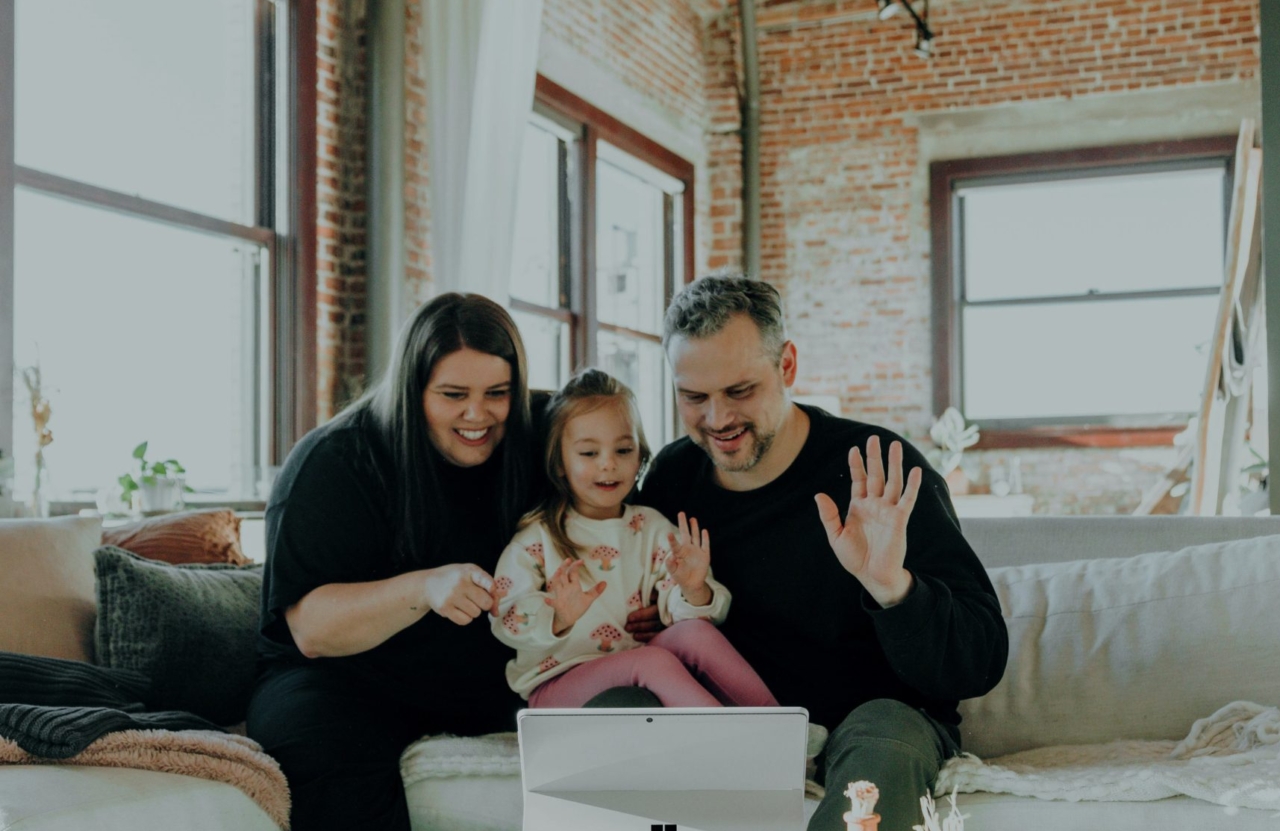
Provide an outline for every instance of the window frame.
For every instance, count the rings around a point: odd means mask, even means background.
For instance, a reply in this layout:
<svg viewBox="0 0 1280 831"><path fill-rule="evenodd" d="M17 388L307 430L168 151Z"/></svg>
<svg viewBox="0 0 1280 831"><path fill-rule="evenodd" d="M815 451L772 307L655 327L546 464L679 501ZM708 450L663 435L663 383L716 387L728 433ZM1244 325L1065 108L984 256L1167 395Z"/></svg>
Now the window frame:
<svg viewBox="0 0 1280 831"><path fill-rule="evenodd" d="M560 307L555 310L512 297L510 305L514 310L551 318L569 325L572 370L598 363L597 333L603 331L660 344L661 336L599 321L597 315L596 258L596 174L598 143L603 141L680 182L684 188L682 194L668 195L664 201L665 266L664 305L678 289L693 279L695 263L695 165L539 74L536 78L535 112L575 134L576 140L572 149L576 157L569 163L570 176L562 178L560 199L562 260L560 279ZM675 198L681 199L681 286L676 286L672 221ZM672 408L672 426L677 428Z"/></svg>
<svg viewBox="0 0 1280 831"><path fill-rule="evenodd" d="M1132 173L1197 162L1223 162L1227 168L1224 199L1229 210L1230 183L1234 173L1235 136L1206 137L976 158L935 161L930 164L930 199L933 389L933 407L936 414L962 402L961 290L962 280L960 213L957 209L957 187L974 180L1046 180L1103 173ZM1057 447L1125 447L1169 445L1184 426L1165 423L1146 423L1125 417L1002 420L984 428L977 449ZM1052 302L1055 298L1048 297L1036 300Z"/></svg>
<svg viewBox="0 0 1280 831"><path fill-rule="evenodd" d="M16 164L16 116L15 112L16 0L0 0L0 331L14 332L14 208L16 187L126 216L220 237L248 241L268 249L267 306L258 312L268 316L268 334L259 367L269 375L265 402L267 445L254 447L259 465L280 465L295 442L316 425L316 287L313 278L316 260L316 0L255 0L252 11L255 22L254 72L255 100L253 105L255 162L253 225L245 225ZM0 448L11 454L15 427L12 416L15 391L13 372L0 372ZM12 336L0 338L0 367L14 365ZM229 499L235 505L257 500ZM277 135L279 126L286 125L287 135ZM278 54L282 34L286 53Z"/></svg>

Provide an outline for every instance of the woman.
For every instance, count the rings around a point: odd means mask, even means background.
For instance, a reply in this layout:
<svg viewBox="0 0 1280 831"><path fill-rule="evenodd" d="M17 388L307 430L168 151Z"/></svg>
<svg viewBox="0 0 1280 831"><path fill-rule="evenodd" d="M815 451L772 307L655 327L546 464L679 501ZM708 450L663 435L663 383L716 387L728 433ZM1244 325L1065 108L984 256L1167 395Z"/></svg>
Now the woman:
<svg viewBox="0 0 1280 831"><path fill-rule="evenodd" d="M397 760L407 745L428 732L473 735L511 729L519 700L504 683L507 649L489 634L491 572L520 515L530 507L531 430L524 350L515 324L500 306L478 295L445 294L424 305L402 331L391 365L379 384L332 421L306 435L291 452L275 484L267 508L267 558L259 642L260 675L248 716L248 733L280 762L292 789L294 831L322 828L409 829L409 818Z"/></svg>

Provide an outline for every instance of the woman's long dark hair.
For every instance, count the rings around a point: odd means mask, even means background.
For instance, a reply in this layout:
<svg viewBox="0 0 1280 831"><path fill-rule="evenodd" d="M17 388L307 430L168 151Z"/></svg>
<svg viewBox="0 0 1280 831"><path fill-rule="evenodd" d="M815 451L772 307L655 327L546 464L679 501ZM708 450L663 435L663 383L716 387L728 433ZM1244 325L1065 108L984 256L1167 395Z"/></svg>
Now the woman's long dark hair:
<svg viewBox="0 0 1280 831"><path fill-rule="evenodd" d="M394 503L390 508L395 540L394 558L401 567L421 568L433 565L442 542L448 538L451 515L443 489L440 466L450 464L431 445L424 409L424 393L436 364L451 353L467 348L502 358L511 366L510 408L501 445L493 452L501 454L500 489L494 496L497 505L496 516L502 540L509 539L527 506L532 435L525 349L514 321L500 305L479 294L445 293L424 304L401 329L391 363L379 382L348 408L344 415L362 420L373 433L393 464L389 487Z"/></svg>

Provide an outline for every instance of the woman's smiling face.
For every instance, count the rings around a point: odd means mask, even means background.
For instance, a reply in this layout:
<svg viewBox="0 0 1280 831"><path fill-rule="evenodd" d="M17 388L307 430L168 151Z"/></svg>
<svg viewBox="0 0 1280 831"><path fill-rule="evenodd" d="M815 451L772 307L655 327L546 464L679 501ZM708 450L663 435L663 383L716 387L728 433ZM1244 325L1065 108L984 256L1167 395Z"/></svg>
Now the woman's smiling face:
<svg viewBox="0 0 1280 831"><path fill-rule="evenodd" d="M431 444L448 462L461 467L472 467L486 462L502 440L511 402L511 367L504 358L465 347L440 359L434 367L423 395L423 405Z"/></svg>

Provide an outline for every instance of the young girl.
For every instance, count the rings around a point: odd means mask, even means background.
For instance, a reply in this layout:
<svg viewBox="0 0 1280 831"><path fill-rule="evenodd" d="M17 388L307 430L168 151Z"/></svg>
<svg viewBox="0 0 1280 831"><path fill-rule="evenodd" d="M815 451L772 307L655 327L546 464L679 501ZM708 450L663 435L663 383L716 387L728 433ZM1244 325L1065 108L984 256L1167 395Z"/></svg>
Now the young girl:
<svg viewBox="0 0 1280 831"><path fill-rule="evenodd" d="M529 515L501 557L495 571L492 629L498 638L518 651L506 669L509 685L536 707L579 707L603 690L620 686L645 686L667 706L777 706L776 700L759 677L713 625L724 620L731 600L728 591L711 577L709 534L681 512L677 527L653 509L623 504L650 458L633 393L602 370L588 369L573 378L549 403L546 466L555 491L544 505ZM655 587L661 619L669 627L644 646L623 629L629 611L648 605Z"/></svg>

